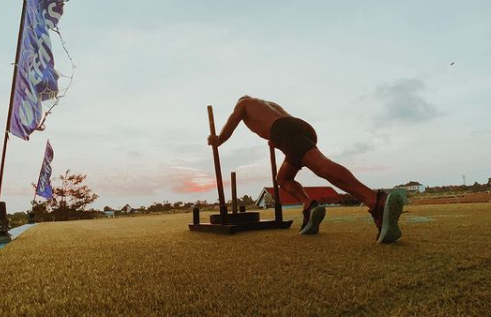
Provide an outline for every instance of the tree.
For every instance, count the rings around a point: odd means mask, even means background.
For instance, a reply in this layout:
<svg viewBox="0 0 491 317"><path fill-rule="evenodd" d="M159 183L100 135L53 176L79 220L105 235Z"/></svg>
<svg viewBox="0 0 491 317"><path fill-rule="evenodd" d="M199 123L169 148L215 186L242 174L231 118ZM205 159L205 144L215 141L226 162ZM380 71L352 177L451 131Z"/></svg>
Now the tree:
<svg viewBox="0 0 491 317"><path fill-rule="evenodd" d="M27 223L28 221L28 214L24 212L17 212L13 214L8 214L9 224L10 228L13 228L21 226Z"/></svg>
<svg viewBox="0 0 491 317"><path fill-rule="evenodd" d="M29 219L29 221L41 222L42 221L52 221L53 217L51 205L51 201L47 200L48 201L38 201L34 200L32 203L32 210L27 212ZM32 184L33 186L36 184Z"/></svg>
<svg viewBox="0 0 491 317"><path fill-rule="evenodd" d="M131 211L132 207L128 204L127 204L121 208L121 212L128 213Z"/></svg>
<svg viewBox="0 0 491 317"><path fill-rule="evenodd" d="M158 212L163 211L163 205L160 203L156 203L155 201L155 203L147 208L147 211L150 212Z"/></svg>
<svg viewBox="0 0 491 317"><path fill-rule="evenodd" d="M244 195L243 197L239 199L239 203L240 205L251 206L255 204L255 201L252 199L253 198L247 195Z"/></svg>
<svg viewBox="0 0 491 317"><path fill-rule="evenodd" d="M99 196L93 192L88 186L84 184L84 183L88 175L80 174L70 174L70 170L67 170L63 176L62 174L59 178L61 181L61 187L53 186L53 199L50 200L50 206L54 209L60 209L83 210L88 205L94 202Z"/></svg>
<svg viewBox="0 0 491 317"><path fill-rule="evenodd" d="M194 205L195 207L200 208L206 207L208 206L208 202L205 200L202 201L198 200L194 203Z"/></svg>
<svg viewBox="0 0 491 317"><path fill-rule="evenodd" d="M477 182L475 182L472 186L471 188L473 192L478 192L484 189L483 187L485 186L481 185Z"/></svg>
<svg viewBox="0 0 491 317"><path fill-rule="evenodd" d="M163 209L164 211L168 211L171 210L173 205L170 202L166 201L165 201L163 205Z"/></svg>
<svg viewBox="0 0 491 317"><path fill-rule="evenodd" d="M181 201L177 201L179 202L175 202L173 205L173 206L175 209L179 209L183 206L183 202Z"/></svg>

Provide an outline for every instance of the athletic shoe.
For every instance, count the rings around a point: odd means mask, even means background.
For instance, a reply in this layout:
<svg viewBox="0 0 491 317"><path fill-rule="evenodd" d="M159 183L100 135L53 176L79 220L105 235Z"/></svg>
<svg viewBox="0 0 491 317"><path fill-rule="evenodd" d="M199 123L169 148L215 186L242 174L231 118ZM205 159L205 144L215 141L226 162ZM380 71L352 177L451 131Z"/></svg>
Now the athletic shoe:
<svg viewBox="0 0 491 317"><path fill-rule="evenodd" d="M399 218L403 210L403 200L401 196L397 194L391 193L387 196L385 202L382 217L382 223L379 229L379 234L376 242L383 243L392 243L398 240L402 235L398 223Z"/></svg>
<svg viewBox="0 0 491 317"><path fill-rule="evenodd" d="M300 232L300 234L307 234L305 235L313 234L317 234L319 231L319 226L322 221L325 217L326 211L325 207L319 205L311 209L309 205L309 208L307 210L308 215L308 219L307 222L303 228Z"/></svg>
<svg viewBox="0 0 491 317"><path fill-rule="evenodd" d="M320 205L314 200L312 200L307 208L302 211L303 215L303 222L299 231L302 231L305 227L307 224L310 218L311 210Z"/></svg>
<svg viewBox="0 0 491 317"><path fill-rule="evenodd" d="M388 195L383 191L382 190L378 190L376 196L376 202L374 208L371 210L369 210L370 215L371 214L375 224L378 229L378 234L376 240L378 240L382 225L383 219L383 217L384 205Z"/></svg>

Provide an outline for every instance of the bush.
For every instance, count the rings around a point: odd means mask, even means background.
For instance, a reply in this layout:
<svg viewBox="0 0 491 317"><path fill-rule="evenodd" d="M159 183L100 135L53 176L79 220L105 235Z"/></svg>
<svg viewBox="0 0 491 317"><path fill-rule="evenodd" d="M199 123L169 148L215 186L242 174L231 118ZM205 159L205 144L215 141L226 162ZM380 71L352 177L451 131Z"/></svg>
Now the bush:
<svg viewBox="0 0 491 317"><path fill-rule="evenodd" d="M353 196L349 194L341 194L339 200L339 204L341 204L343 206L357 206L361 204L361 201L360 201Z"/></svg>
<svg viewBox="0 0 491 317"><path fill-rule="evenodd" d="M27 223L28 221L28 216L26 212L17 212L13 214L8 214L8 218L10 227L13 228L21 226Z"/></svg>
<svg viewBox="0 0 491 317"><path fill-rule="evenodd" d="M58 221L68 221L75 220L92 219L101 218L105 216L97 211L84 211L72 209L57 209L50 212L35 212L35 222Z"/></svg>

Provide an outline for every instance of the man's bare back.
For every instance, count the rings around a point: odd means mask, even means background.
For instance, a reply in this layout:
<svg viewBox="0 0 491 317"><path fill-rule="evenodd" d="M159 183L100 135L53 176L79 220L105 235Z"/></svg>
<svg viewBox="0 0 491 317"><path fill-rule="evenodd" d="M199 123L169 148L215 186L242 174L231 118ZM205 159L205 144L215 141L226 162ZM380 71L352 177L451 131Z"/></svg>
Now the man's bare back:
<svg viewBox="0 0 491 317"><path fill-rule="evenodd" d="M270 134L272 125L278 118L285 117L292 117L281 106L273 102L247 96L240 98L235 107L233 112L225 124L216 141L209 138L209 144L216 142L218 146L219 146L229 139L235 129L241 121L253 132L266 140L270 140Z"/></svg>
<svg viewBox="0 0 491 317"><path fill-rule="evenodd" d="M239 101L240 106L244 107L245 114L243 118L244 124L252 131L265 139L270 140L270 135L271 127L274 121L281 117L290 117L291 115L286 112L281 106L273 102L255 98L246 98Z"/></svg>

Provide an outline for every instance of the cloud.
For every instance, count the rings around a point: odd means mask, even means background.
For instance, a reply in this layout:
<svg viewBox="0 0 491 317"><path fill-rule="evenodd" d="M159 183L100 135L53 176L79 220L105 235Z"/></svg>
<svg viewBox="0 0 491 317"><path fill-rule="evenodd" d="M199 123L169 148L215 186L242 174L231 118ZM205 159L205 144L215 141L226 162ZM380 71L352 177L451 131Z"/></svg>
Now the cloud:
<svg viewBox="0 0 491 317"><path fill-rule="evenodd" d="M262 184L266 181L271 179L271 174L269 162L269 154L268 149L263 146L254 146L250 147L242 147L228 150L220 156L222 176L224 187L230 187L230 171L235 171L237 174L237 180L240 185L254 184ZM210 154L203 158L193 161L181 159L182 160L173 160L171 164L159 166L159 170L166 170L164 177L168 183L172 183L171 189L175 194L207 192L216 190L216 177L214 172L212 155Z"/></svg>
<svg viewBox="0 0 491 317"><path fill-rule="evenodd" d="M332 156L336 159L349 159L358 155L364 154L370 151L373 151L375 148L374 144L370 142L365 143L359 142L358 142L351 146L351 147L347 148L340 153L340 154Z"/></svg>
<svg viewBox="0 0 491 317"><path fill-rule="evenodd" d="M166 173L165 177L170 185L170 189L175 193L183 194L184 193L197 193L208 192L216 188L216 184L215 177L207 172L201 171L190 167L184 166L169 166Z"/></svg>
<svg viewBox="0 0 491 317"><path fill-rule="evenodd" d="M216 183L212 182L204 184L200 183L199 183L195 180L191 178L192 179L181 179L177 184L172 187L173 192L176 193L184 194L191 193L199 193L208 192L217 188Z"/></svg>
<svg viewBox="0 0 491 317"><path fill-rule="evenodd" d="M436 106L428 102L422 95L426 89L426 84L420 79L415 78L411 79L401 79L392 84L386 84L378 87L374 97L383 102L383 113L374 119L375 125L410 124L429 121L435 119L443 114Z"/></svg>
<svg viewBox="0 0 491 317"><path fill-rule="evenodd" d="M245 166L240 166L237 170L237 182L244 185L251 184L263 184L268 181L271 181L272 178L270 166L262 164L253 164Z"/></svg>
<svg viewBox="0 0 491 317"><path fill-rule="evenodd" d="M491 128L489 129L482 129L474 130L470 132L472 136L478 137L479 136L491 135Z"/></svg>
<svg viewBox="0 0 491 317"><path fill-rule="evenodd" d="M194 193L203 193L213 191L217 188L215 175L213 174L189 167L181 166L170 167L166 177L169 182L172 183L171 190L175 193L179 194ZM249 165L245 166L236 167L237 181L239 185L255 184L259 183L262 184L266 181L271 179L271 173L265 166L259 165ZM229 175L222 171L223 187L230 187Z"/></svg>
<svg viewBox="0 0 491 317"><path fill-rule="evenodd" d="M141 157L141 156L140 152L139 152L135 150L131 150L127 152L127 156L131 158L137 158Z"/></svg>
<svg viewBox="0 0 491 317"><path fill-rule="evenodd" d="M27 195L33 196L34 192L34 188L30 187L6 187L4 191L5 194L11 196L29 196Z"/></svg>
<svg viewBox="0 0 491 317"><path fill-rule="evenodd" d="M352 171L357 173L370 172L381 172L390 170L390 167L386 166L362 166L364 167L359 166L355 166L351 168Z"/></svg>
<svg viewBox="0 0 491 317"><path fill-rule="evenodd" d="M197 193L208 192L216 188L216 184L214 176L201 171L179 167L166 167L165 173L155 174L151 172L145 172L141 171L133 176L121 176L117 175L107 176L94 182L94 189L98 194L106 196L118 196L145 197L158 195L168 191L179 194L188 193Z"/></svg>
<svg viewBox="0 0 491 317"><path fill-rule="evenodd" d="M220 154L221 161L222 165L227 169L235 170L247 166L257 166L259 162L269 162L269 148L264 140L264 145L258 145L246 147L240 147L232 149L227 149L227 151ZM263 142L261 139L259 142Z"/></svg>
<svg viewBox="0 0 491 317"><path fill-rule="evenodd" d="M177 159L167 163L154 166L128 165L125 167L115 169L109 174L102 175L91 182L90 186L98 194L102 197L117 197L121 196L128 197L142 197L159 196L173 194L188 194L211 193L217 189L215 173L211 163L205 164L204 159L194 161L182 159ZM271 173L269 165L261 164L249 164L235 167L239 186L254 184L261 184L271 179ZM230 174L226 170L222 168L222 173L223 183L225 188L230 188ZM246 153L241 148L237 153ZM243 158L244 162L247 160Z"/></svg>
<svg viewBox="0 0 491 317"><path fill-rule="evenodd" d="M152 175L144 173L142 173L131 175L121 173L117 173L112 175L105 175L99 179L93 180L93 190L102 197L103 196L143 197L157 195L158 188L163 188L158 179Z"/></svg>

